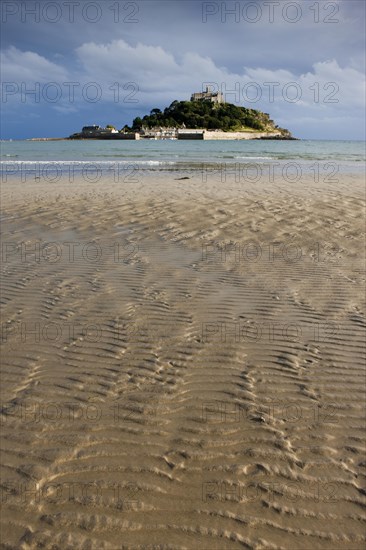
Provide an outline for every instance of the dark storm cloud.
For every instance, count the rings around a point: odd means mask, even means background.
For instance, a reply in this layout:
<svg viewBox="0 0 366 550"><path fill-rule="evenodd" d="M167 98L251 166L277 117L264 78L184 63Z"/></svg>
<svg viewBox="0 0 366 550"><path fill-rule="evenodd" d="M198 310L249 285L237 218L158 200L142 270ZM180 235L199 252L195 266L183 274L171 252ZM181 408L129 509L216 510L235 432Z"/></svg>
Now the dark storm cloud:
<svg viewBox="0 0 366 550"><path fill-rule="evenodd" d="M331 2L303 0L294 2L263 0L255 2L251 1L206 2L192 1L151 1L117 2L113 1L91 2L85 0L65 2L59 1L61 18L52 24L52 19L57 19L57 11L51 9L53 3L45 0L34 2L26 2L3 2L2 10L7 22L4 26L3 47L14 45L21 49L34 50L41 54L49 54L51 50L67 56L73 49L86 42L93 41L103 43L116 39L126 40L133 45L140 41L149 45L159 45L177 56L186 51L192 51L212 58L234 71L245 65L277 68L281 66L292 69L307 70L317 61L336 57L341 64L346 63L356 48L363 49L364 1ZM302 13L296 22L296 10L290 4L297 4ZM36 16L30 11L39 5L39 22L35 21ZM319 15L314 8L314 4L319 4ZM99 6L100 14L93 8L93 4ZM253 5L259 6L257 13Z"/></svg>

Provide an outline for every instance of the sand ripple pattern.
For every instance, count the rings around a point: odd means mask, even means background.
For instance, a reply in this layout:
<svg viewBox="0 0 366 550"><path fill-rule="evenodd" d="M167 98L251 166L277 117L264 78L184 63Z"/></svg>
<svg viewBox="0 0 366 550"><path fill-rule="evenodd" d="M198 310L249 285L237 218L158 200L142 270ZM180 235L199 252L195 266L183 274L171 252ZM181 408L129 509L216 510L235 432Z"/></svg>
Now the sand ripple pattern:
<svg viewBox="0 0 366 550"><path fill-rule="evenodd" d="M3 212L6 255L2 271L2 352L1 383L2 431L2 548L7 549L233 549L361 549L365 543L365 447L364 443L365 363L365 265L361 253L364 236L362 220L363 198L361 185L346 194L344 185L319 191L311 182L297 191L283 184L244 189L233 184L226 189L194 180L183 185L169 181L159 185L144 182L132 188L112 185L58 191L39 184L25 190L6 188ZM57 243L38 258L30 252L35 243ZM294 247L284 257L282 243L300 246L302 257L293 262ZM162 198L168 182L171 190Z"/></svg>

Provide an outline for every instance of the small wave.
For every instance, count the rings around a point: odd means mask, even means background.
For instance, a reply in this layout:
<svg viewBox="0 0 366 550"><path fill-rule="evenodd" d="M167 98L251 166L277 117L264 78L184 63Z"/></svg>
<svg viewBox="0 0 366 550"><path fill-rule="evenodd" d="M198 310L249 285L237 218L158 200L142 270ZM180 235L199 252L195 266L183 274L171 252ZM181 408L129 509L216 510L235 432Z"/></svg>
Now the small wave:
<svg viewBox="0 0 366 550"><path fill-rule="evenodd" d="M108 167L112 167L118 164L122 164L129 165L136 163L136 164L153 165L171 165L176 163L172 161L147 160L145 161L135 161L131 160L102 161L98 160L82 161L74 161L76 160L64 161L65 160L59 161L52 160L46 161L31 161L27 160L21 161L0 161L0 165L19 165L23 166L27 165L32 166L36 165L63 166L75 165L90 166L102 165Z"/></svg>
<svg viewBox="0 0 366 550"><path fill-rule="evenodd" d="M275 157L253 156L236 156L232 158L251 160L276 160L276 158Z"/></svg>

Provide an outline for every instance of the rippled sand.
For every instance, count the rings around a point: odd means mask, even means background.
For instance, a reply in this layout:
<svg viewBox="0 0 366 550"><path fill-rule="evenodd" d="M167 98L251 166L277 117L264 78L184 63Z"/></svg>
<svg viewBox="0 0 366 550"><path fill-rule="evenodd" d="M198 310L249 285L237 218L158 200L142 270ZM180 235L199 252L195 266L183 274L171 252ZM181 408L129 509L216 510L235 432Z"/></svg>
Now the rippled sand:
<svg viewBox="0 0 366 550"><path fill-rule="evenodd" d="M358 178L344 175L338 183L270 181L246 182L189 174L190 180L178 180L175 173L151 176L140 174L137 182L3 182L3 254L1 403L2 407L2 548L118 549L361 549L365 542L365 469L364 440L365 340L364 183Z"/></svg>

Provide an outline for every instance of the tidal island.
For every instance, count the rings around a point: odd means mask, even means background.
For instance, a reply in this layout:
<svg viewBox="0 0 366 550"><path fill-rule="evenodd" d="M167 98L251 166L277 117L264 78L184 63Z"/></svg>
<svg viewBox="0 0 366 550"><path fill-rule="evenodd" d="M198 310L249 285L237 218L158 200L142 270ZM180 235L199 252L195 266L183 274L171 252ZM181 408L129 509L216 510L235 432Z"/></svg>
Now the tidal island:
<svg viewBox="0 0 366 550"><path fill-rule="evenodd" d="M290 131L275 124L268 113L235 105L225 101L224 95L220 92L214 92L210 87L206 87L206 91L193 93L189 101L174 101L162 111L158 108L152 109L149 115L135 118L131 126L125 125L118 131L114 125L108 125L104 127L97 125L84 126L81 132L72 134L68 139L100 139L117 140L124 139L137 140L141 139L202 140L237 140L260 139L275 139L288 140L295 139Z"/></svg>

